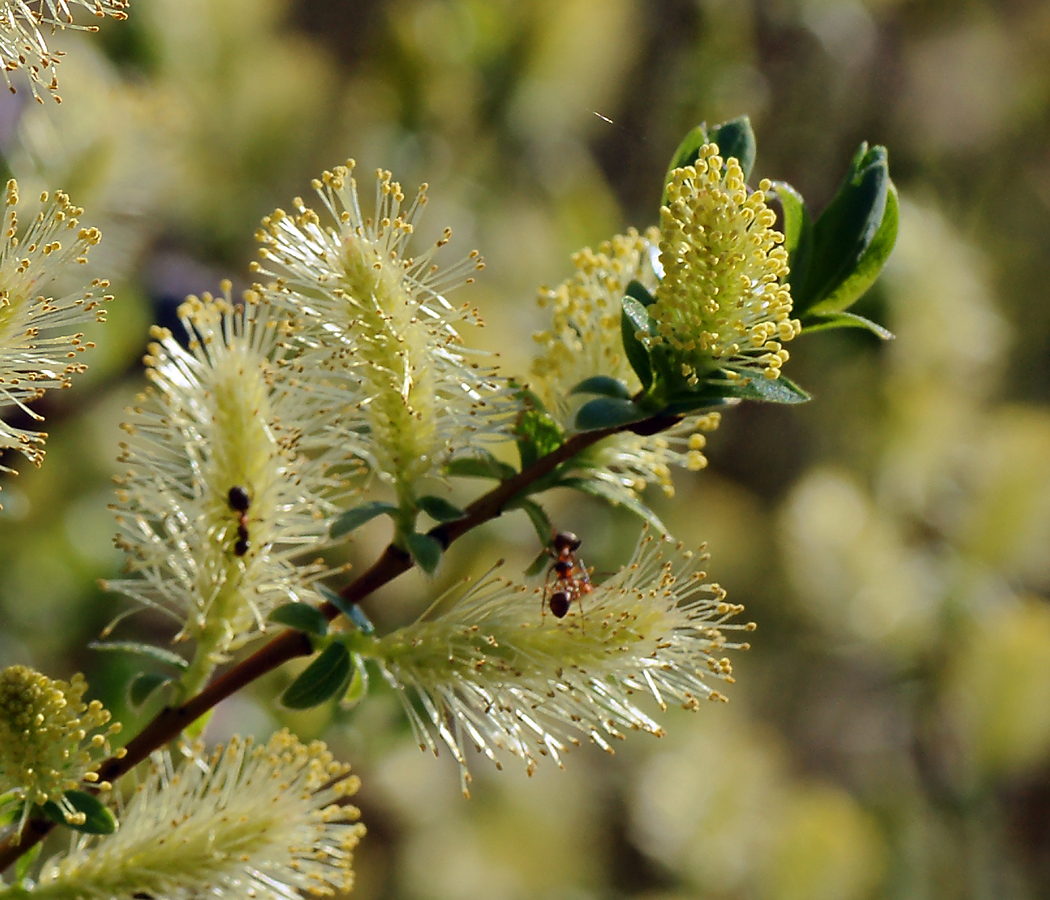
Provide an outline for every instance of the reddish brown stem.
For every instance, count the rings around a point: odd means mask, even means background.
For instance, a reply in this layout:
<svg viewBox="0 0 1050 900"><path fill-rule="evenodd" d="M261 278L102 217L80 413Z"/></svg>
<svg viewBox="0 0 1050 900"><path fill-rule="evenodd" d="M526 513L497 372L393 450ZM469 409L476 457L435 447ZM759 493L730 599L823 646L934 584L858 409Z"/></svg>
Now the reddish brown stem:
<svg viewBox="0 0 1050 900"><path fill-rule="evenodd" d="M112 782L128 772L152 752L173 740L195 720L241 688L295 657L310 655L313 651L309 637L302 632L288 629L216 678L198 694L179 706L163 708L125 747L123 755L111 757L101 764L98 773L102 780ZM500 484L468 506L464 517L435 527L428 533L446 547L478 525L500 516L509 503L528 486L552 473L557 467L600 440L622 431L650 434L663 430L679 420L675 417L657 416L640 422L577 434L554 451ZM412 567L410 555L390 544L372 566L347 585L340 593L350 603L358 602ZM32 819L22 833L0 842L0 873L51 832L54 824L46 820ZM339 609L327 602L320 608L330 621L339 615Z"/></svg>

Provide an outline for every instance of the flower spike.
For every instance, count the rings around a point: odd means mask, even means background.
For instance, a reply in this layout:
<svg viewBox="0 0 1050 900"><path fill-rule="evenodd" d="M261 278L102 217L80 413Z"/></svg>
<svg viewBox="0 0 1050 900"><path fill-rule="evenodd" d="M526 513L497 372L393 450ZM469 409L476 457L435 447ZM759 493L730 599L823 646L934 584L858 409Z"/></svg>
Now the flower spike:
<svg viewBox="0 0 1050 900"><path fill-rule="evenodd" d="M35 421L43 418L27 406L50 389L71 387L72 377L86 370L80 355L93 346L77 328L86 323L106 319L100 304L113 298L96 294L108 288L108 281L94 280L87 286L55 298L46 294L66 273L67 268L87 263L88 250L102 239L98 228L81 228L78 218L84 211L74 206L67 195L57 191L52 198L45 192L40 197L42 209L23 233L19 233L18 214L19 195L16 181L7 182L0 259L0 408L13 404ZM17 449L36 465L41 465L46 434L0 422L0 449Z"/></svg>
<svg viewBox="0 0 1050 900"><path fill-rule="evenodd" d="M265 219L257 235L262 260L252 268L274 280L258 291L305 322L306 329L299 339L314 352L319 366L329 371L338 387L332 398L344 412L340 427L346 441L383 481L393 487L401 510L410 515L422 479L436 475L456 453L464 453L489 436L505 435L514 420L510 391L494 372L470 360L479 352L465 347L455 327L458 322L481 324L476 312L467 305L454 308L445 295L470 282L483 264L476 250L446 270L433 263L434 256L451 238L451 229L419 256L409 256L408 245L427 200L425 184L410 203L389 171L377 171L374 215L363 216L351 161L326 173L313 185L324 209L324 218L297 198L292 216L279 209Z"/></svg>
<svg viewBox="0 0 1050 900"><path fill-rule="evenodd" d="M728 640L727 632L753 629L755 625L730 622L743 608L727 603L719 585L704 583L703 554L686 551L682 544L645 532L628 566L586 594L581 612L572 608L563 619L541 614L544 593L491 574L470 589L443 614L424 618L368 645L358 644L361 657L372 660L399 695L421 747L437 753L437 740L443 740L459 763L464 793L470 780L466 749L471 744L498 766L500 749L522 758L531 774L541 757L550 756L560 767L562 754L585 737L612 753L610 739L623 737L622 728L663 735L661 727L639 705L633 694L649 695L661 709L673 702L695 710L703 699L725 700L706 680L732 681L730 661L720 655L725 649L746 649L748 644Z"/></svg>
<svg viewBox="0 0 1050 900"><path fill-rule="evenodd" d="M291 900L303 896L329 896L353 887L352 852L364 832L357 810L346 801L359 787L348 766L335 761L322 742L304 744L284 730L263 744L236 737L207 756L193 754L175 769L167 753L154 754L152 770L128 801L118 833L104 838L82 837L68 854L47 861L31 894L39 900L77 896L107 897L116 900L209 896L218 900Z"/></svg>
<svg viewBox="0 0 1050 900"><path fill-rule="evenodd" d="M83 824L84 816L64 796L67 791L79 789L89 784L103 788L93 770L110 752L109 737L121 730L119 723L108 724L112 716L97 699L85 704L82 698L89 686L79 672L68 682L51 679L27 667L15 665L0 671L0 812L6 812L13 806L22 806L16 831L21 831L33 808L48 802L54 802L70 824Z"/></svg>
<svg viewBox="0 0 1050 900"><path fill-rule="evenodd" d="M153 387L131 411L121 461L128 467L117 480L118 545L127 552L127 571L138 576L106 583L108 587L169 615L182 626L181 637L196 639L201 665L213 665L263 630L268 612L286 602L322 602L311 584L329 571L322 565L296 566L295 558L328 544L328 528L340 499L351 493L356 464L328 436L332 410L293 354L293 324L249 293L243 306L231 303L227 283L225 298L189 297L179 310L190 343L188 351L165 329L155 328L146 362Z"/></svg>
<svg viewBox="0 0 1050 900"><path fill-rule="evenodd" d="M681 359L683 370L696 379L718 369L732 378L756 374L775 380L789 355L782 345L800 333L799 320L790 318L792 307L790 291L785 281L788 269L782 234L774 230L775 214L764 203L772 182L763 179L758 191L748 192L739 162L731 157L723 161L715 144L705 144L694 165L673 170L667 188L667 204L661 209L660 264L664 272L650 313L657 322L658 334L638 336L649 344L667 343Z"/></svg>

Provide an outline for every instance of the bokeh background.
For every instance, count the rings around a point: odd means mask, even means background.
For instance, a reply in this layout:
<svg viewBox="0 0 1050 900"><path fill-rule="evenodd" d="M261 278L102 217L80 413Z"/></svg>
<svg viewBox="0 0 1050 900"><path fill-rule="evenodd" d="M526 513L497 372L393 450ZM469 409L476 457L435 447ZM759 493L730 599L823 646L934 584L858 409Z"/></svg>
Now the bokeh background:
<svg viewBox="0 0 1050 900"><path fill-rule="evenodd" d="M0 525L0 665L24 661L58 677L80 670L133 730L136 717L121 698L135 661L86 647L125 605L95 585L119 568L108 505L122 410L144 386L139 362L150 321L169 322L185 293L216 289L224 276L245 288L259 217L309 191L309 178L349 157L432 187L423 238L451 223L460 254L478 246L489 265L468 296L488 321L477 337L511 373L525 371L542 318L534 292L569 275L571 253L631 226L654 223L664 166L689 127L749 114L759 137L756 175L791 181L819 211L861 141L886 144L903 203L900 240L883 278L857 309L897 332L891 344L860 332L830 332L797 340L787 371L815 395L805 408L736 408L709 442L710 468L678 477L675 500L653 499L674 535L710 546L710 572L759 624L751 652L739 660L729 705L666 714L667 738L632 735L611 757L590 746L570 754L567 771L476 770L472 800L461 797L452 761L419 753L391 696L379 690L354 711L281 717L268 702L288 672L223 705L208 728L210 738L290 724L306 737L323 735L363 776L360 799L369 835L358 850L358 900L462 900L635 897L650 900L850 900L862 898L1033 898L1050 896L1050 325L1046 272L1050 241L1050 6L1043 0L135 0L128 23L108 23L99 35L59 35L62 105L34 103L27 91L0 99L0 150L24 190L65 188L106 235L93 263L117 294L91 370L75 389L43 403L51 435L45 467L2 479ZM573 497L553 497L555 522L579 532L598 575L625 560L639 527L629 516ZM505 555L524 564L538 548L521 515L505 518L449 555L441 582ZM424 608L433 586L405 578L367 606L385 628ZM388 537L378 522L348 552L365 563ZM119 636L165 637L161 625L142 615L122 624Z"/></svg>

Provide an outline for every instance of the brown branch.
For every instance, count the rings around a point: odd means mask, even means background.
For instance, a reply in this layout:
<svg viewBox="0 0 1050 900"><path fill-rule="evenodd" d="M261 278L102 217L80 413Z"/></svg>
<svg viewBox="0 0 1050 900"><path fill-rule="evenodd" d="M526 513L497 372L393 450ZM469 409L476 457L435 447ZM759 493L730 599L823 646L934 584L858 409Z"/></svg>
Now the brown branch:
<svg viewBox="0 0 1050 900"><path fill-rule="evenodd" d="M314 651L308 636L300 631L286 630L216 678L198 694L176 707L165 707L125 746L123 755L110 757L101 764L98 773L101 780L112 782L128 772L152 752L173 740L195 720L241 688L293 658L309 655ZM618 432L631 431L641 434L652 434L665 429L678 421L677 417L655 416L640 422L576 434L555 450L500 484L467 507L463 518L436 526L428 533L446 547L474 528L501 515L508 503L530 485L552 473L557 467L595 443ZM359 602L413 566L408 553L391 544L387 546L376 562L341 591L341 597L352 603ZM0 842L0 873L46 836L55 825L49 821L32 819L21 833ZM330 621L339 615L339 609L327 601L320 609Z"/></svg>

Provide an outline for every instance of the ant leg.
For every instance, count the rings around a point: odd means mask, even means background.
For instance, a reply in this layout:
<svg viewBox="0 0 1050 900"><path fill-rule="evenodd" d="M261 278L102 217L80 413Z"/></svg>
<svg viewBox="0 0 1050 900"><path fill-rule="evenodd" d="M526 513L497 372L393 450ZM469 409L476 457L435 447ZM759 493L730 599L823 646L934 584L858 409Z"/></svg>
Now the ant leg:
<svg viewBox="0 0 1050 900"><path fill-rule="evenodd" d="M552 566L548 568L543 590L541 597L541 618L546 616L546 607L549 601L550 582L551 576L554 570Z"/></svg>

